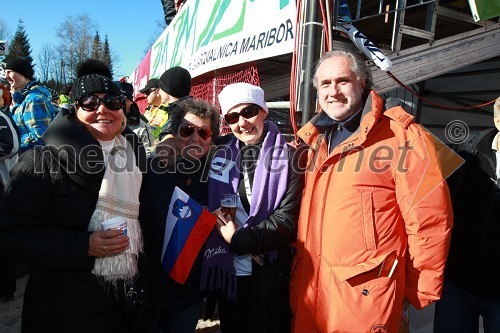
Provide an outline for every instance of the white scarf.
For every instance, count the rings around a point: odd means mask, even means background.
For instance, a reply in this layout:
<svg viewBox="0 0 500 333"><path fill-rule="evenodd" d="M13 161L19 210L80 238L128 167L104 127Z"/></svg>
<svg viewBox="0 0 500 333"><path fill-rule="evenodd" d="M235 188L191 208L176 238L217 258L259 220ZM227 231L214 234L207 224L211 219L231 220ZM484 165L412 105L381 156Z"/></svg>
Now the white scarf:
<svg viewBox="0 0 500 333"><path fill-rule="evenodd" d="M138 221L139 207L139 195L142 179L142 174L136 164L136 158L131 144L121 135L117 135L114 140L113 148L108 152L103 148L106 168L99 192L96 208L91 218L88 230L92 231L101 230L101 222L119 216L127 219L127 235L130 240L129 248L123 253L114 256L96 257L92 273L97 276L102 277L105 281L115 283L121 280L130 281L137 273L137 258L139 253L143 251L142 232Z"/></svg>

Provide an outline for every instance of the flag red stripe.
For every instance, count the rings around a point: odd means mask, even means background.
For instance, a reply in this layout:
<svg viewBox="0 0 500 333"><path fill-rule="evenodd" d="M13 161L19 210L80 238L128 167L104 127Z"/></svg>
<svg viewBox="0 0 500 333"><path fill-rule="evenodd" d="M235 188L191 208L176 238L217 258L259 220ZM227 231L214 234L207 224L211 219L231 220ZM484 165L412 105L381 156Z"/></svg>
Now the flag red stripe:
<svg viewBox="0 0 500 333"><path fill-rule="evenodd" d="M184 284L190 272L196 258L216 223L216 217L210 213L204 208L198 220L195 224L184 246L171 270L170 275L176 282Z"/></svg>

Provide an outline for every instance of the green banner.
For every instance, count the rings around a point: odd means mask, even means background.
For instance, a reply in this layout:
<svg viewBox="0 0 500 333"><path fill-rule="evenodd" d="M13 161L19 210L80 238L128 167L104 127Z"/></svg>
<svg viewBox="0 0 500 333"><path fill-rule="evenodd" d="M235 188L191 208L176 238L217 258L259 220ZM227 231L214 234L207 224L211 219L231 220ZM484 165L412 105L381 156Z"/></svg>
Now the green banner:
<svg viewBox="0 0 500 333"><path fill-rule="evenodd" d="M475 23L476 22L481 20L485 20L500 16L500 0L468 0Z"/></svg>

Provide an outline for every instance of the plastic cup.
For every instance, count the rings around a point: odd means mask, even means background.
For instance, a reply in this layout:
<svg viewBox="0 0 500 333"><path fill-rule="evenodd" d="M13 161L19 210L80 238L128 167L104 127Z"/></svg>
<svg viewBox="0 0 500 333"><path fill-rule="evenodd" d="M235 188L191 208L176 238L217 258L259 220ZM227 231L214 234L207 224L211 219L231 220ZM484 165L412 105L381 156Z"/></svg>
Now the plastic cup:
<svg viewBox="0 0 500 333"><path fill-rule="evenodd" d="M123 235L126 236L127 234L127 222L125 218L123 217L116 217L106 220L101 223L101 228L104 230L123 230Z"/></svg>

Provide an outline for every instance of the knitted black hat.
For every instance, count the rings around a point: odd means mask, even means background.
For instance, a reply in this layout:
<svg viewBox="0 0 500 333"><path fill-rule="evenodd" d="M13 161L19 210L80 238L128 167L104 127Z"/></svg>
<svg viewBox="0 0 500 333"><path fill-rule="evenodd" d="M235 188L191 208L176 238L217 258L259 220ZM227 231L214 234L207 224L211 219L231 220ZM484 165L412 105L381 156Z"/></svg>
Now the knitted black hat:
<svg viewBox="0 0 500 333"><path fill-rule="evenodd" d="M6 64L5 69L7 70L11 70L20 74L31 80L32 80L34 76L34 72L33 68L31 64L27 59L23 58L11 58Z"/></svg>
<svg viewBox="0 0 500 333"><path fill-rule="evenodd" d="M122 95L120 89L109 79L101 75L95 74L89 74L78 78L74 83L71 90L71 100L75 102L82 97L89 94L103 93L118 96Z"/></svg>
<svg viewBox="0 0 500 333"><path fill-rule="evenodd" d="M172 96L179 98L189 96L191 88L191 76L187 70L179 66L175 66L165 71L161 76L158 83L160 89Z"/></svg>

